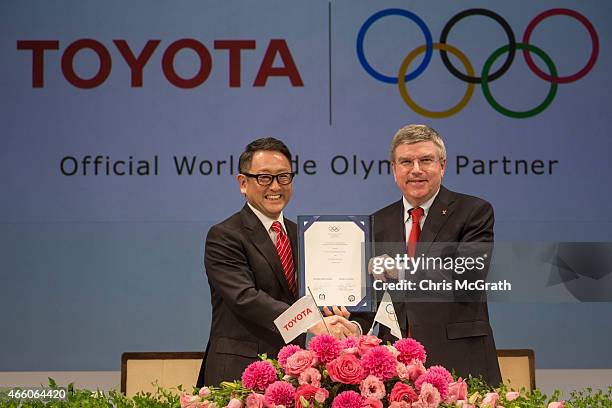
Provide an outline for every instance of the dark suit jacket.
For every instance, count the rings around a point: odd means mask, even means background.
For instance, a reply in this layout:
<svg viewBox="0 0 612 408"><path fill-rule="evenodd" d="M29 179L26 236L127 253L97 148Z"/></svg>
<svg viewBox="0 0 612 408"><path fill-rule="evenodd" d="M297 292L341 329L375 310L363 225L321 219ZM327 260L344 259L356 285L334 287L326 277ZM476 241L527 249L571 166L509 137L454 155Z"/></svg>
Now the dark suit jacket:
<svg viewBox="0 0 612 408"><path fill-rule="evenodd" d="M485 297L479 301L465 302L456 301L448 302L394 302L400 326L405 338L409 324L411 336L423 344L428 354L427 365L441 365L465 378L469 374L476 376L482 375L489 384L496 386L501 382L501 378L492 331L489 322L487 303ZM423 253L427 256L432 249L432 243L458 243L455 250L469 242L493 242L493 232L494 218L492 206L487 202L478 198L453 192L441 186L440 190L429 211L421 232L417 249L417 256ZM373 216L374 239L376 243L385 242L406 243L403 213L405 209L401 200L376 212ZM394 341L386 328L381 326L380 336L390 341ZM487 274L485 269L482 278Z"/></svg>
<svg viewBox="0 0 612 408"><path fill-rule="evenodd" d="M247 365L258 360L258 354L266 353L273 359L285 344L273 321L296 300L290 291L274 245L263 225L246 203L242 210L209 230L205 247L205 268L211 292L212 316L210 336L197 385L217 385L222 381L231 381L239 378ZM291 245L294 259L294 265L298 265L297 258L297 225L285 218L284 222ZM296 341L303 345L304 335Z"/></svg>

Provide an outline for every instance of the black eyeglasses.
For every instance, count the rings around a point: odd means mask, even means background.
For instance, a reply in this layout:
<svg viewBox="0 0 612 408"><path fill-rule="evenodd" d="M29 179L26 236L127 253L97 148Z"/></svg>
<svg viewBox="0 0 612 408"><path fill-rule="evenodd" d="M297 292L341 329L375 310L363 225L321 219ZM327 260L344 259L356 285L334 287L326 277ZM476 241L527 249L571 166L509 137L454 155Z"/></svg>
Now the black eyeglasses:
<svg viewBox="0 0 612 408"><path fill-rule="evenodd" d="M287 185L291 183L296 173L281 173L276 175L268 174L258 174L244 173L244 172L240 173L246 176L251 178L255 178L258 184L262 186L267 186L272 184L275 178L279 185Z"/></svg>

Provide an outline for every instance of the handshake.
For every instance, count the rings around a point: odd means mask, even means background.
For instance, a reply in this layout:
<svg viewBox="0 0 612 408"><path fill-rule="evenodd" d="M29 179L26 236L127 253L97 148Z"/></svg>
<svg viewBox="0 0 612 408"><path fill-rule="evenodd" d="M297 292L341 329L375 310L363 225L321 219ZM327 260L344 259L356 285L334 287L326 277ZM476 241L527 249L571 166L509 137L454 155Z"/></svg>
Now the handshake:
<svg viewBox="0 0 612 408"><path fill-rule="evenodd" d="M386 260L387 258L393 260L388 254L383 254L383 255L371 258L368 264L368 273L373 275L374 279L380 280L384 282L388 280L399 280L399 271L395 265L395 262L390 262Z"/></svg>
<svg viewBox="0 0 612 408"><path fill-rule="evenodd" d="M339 309L337 306L333 306L331 312L327 306L323 307L324 318L324 322L320 322L309 329L308 332L315 335L324 334L328 333L339 339L343 339L352 336L358 336L362 334L362 330L358 323L349 321L350 313L346 308L342 306Z"/></svg>

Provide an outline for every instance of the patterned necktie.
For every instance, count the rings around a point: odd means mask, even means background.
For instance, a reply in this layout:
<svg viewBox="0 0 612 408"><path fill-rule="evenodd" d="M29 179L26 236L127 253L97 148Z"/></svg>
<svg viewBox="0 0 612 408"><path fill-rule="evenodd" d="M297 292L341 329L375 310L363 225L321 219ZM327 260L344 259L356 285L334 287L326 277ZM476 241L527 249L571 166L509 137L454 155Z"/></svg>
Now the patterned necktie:
<svg viewBox="0 0 612 408"><path fill-rule="evenodd" d="M294 274L294 266L290 242L286 234L285 234L279 221L273 221L272 228L276 235L276 249L279 256L286 279L290 290L297 299L297 287Z"/></svg>
<svg viewBox="0 0 612 408"><path fill-rule="evenodd" d="M410 217L412 224L409 238L407 244L407 253L409 257L414 257L416 253L416 248L419 238L421 230L420 227L420 220L424 214L424 210L420 207L416 207L409 210Z"/></svg>

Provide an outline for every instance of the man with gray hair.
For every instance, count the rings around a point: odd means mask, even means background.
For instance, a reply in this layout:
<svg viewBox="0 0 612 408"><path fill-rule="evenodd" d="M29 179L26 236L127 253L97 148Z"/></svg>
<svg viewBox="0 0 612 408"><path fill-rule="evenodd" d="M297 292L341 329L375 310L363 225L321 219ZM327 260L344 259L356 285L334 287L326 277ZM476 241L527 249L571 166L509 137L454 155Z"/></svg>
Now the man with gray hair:
<svg viewBox="0 0 612 408"><path fill-rule="evenodd" d="M450 191L440 184L446 168L446 151L443 140L435 130L425 125L409 125L400 129L392 140L390 154L393 177L402 194L400 200L376 212L373 216L373 228L377 255L384 252L385 243L401 243L401 251L409 257L430 256L436 243L452 243L455 258L471 244L485 244L488 248L492 247L494 218L492 205L482 199ZM476 299L462 298L459 302L455 296L436 302L430 297L415 302L411 293L403 292L400 296L393 294L396 313L403 337L413 337L424 345L428 354L427 365L442 365L465 378L469 375L482 376L490 385L498 385L501 381L492 330L489 321L486 296ZM379 279L402 279L395 270L387 270ZM381 327L379 336L386 340L393 340L386 327ZM423 278L427 276L427 272L416 271L411 277ZM488 265L479 277L486 276Z"/></svg>

